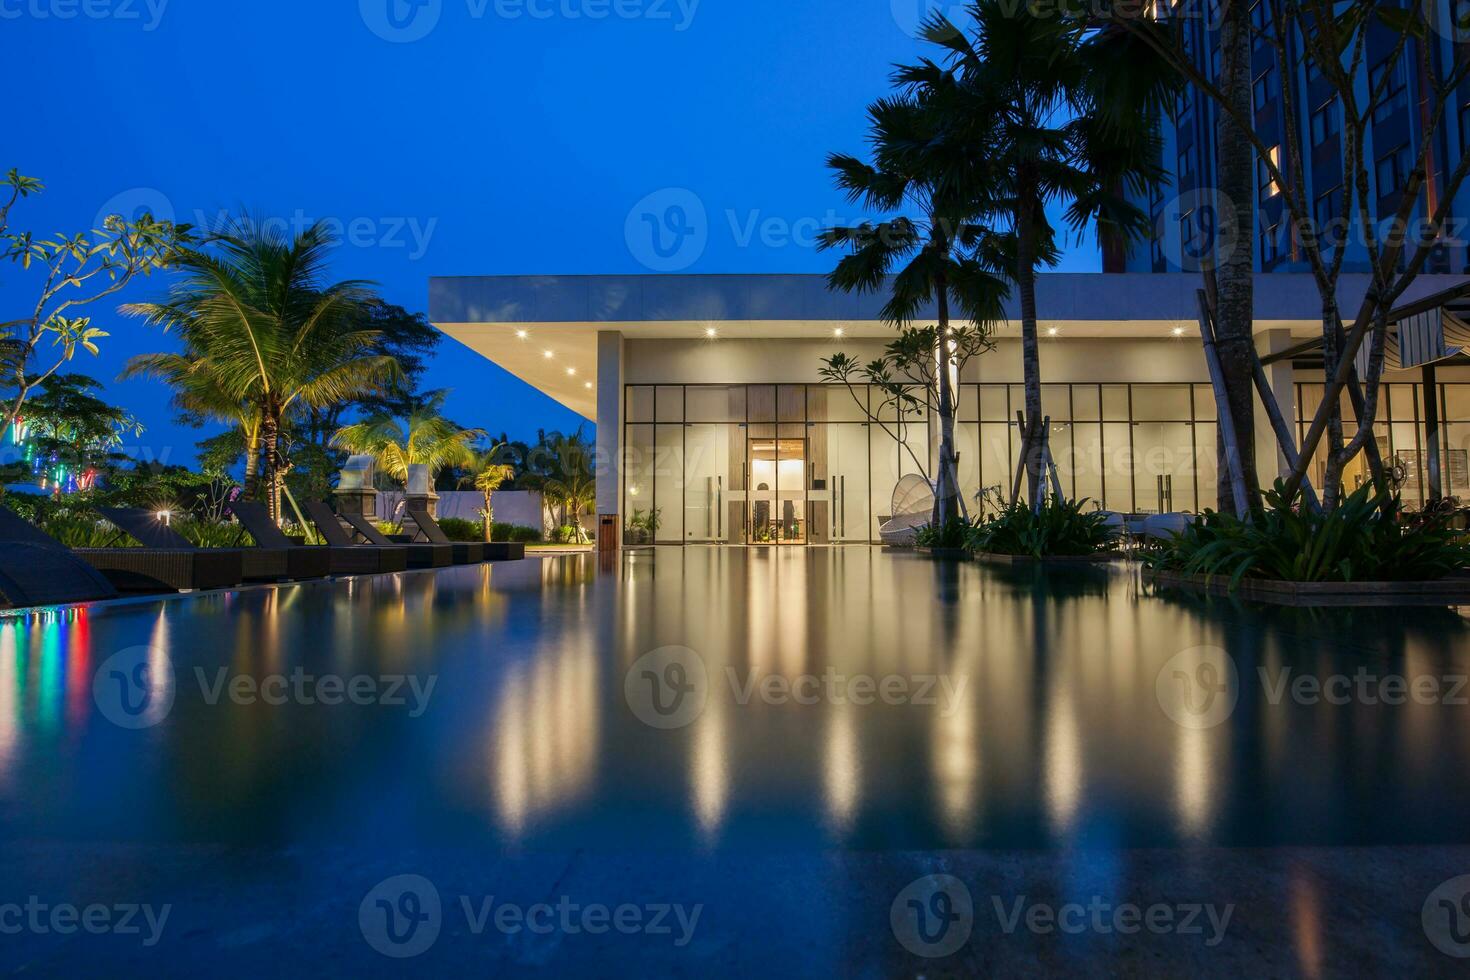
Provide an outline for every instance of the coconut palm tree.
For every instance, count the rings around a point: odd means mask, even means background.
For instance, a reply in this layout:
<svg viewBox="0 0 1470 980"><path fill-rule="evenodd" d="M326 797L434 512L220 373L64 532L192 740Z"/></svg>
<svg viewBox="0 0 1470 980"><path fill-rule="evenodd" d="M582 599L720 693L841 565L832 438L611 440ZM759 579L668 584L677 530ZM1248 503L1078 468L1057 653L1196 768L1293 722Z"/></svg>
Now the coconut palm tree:
<svg viewBox="0 0 1470 980"><path fill-rule="evenodd" d="M483 494L484 505L482 511L484 530L484 539L487 543L492 541L493 519L492 493L516 477L515 467L503 461L507 447L505 443L499 443L484 452L477 454L469 467L469 473L461 480L461 484L468 483Z"/></svg>
<svg viewBox="0 0 1470 980"><path fill-rule="evenodd" d="M985 195L992 217L1007 223L1013 243L1009 274L1019 293L1028 454L1025 462L1032 505L1040 500L1044 484L1041 467L1044 452L1036 293L1037 270L1056 263L1058 231L1048 215L1048 206L1064 205L1066 223L1078 231L1095 221L1103 233L1138 238L1149 229L1148 217L1127 201L1123 190L1145 191L1163 180L1156 120L1178 83L1176 77L1142 43L1122 32L1092 30L1083 18L1066 16L1063 8L1042 10L1004 0L981 0L966 9L973 26L968 34L940 13L928 17L921 36L946 50L946 61L961 83L946 99L954 131L967 142L985 147L987 169L996 177ZM900 73L905 78L932 78L936 68L926 63Z"/></svg>
<svg viewBox="0 0 1470 980"><path fill-rule="evenodd" d="M227 391L216 374L209 370L208 362L185 354L171 353L137 355L127 362L118 380L146 377L162 380L174 389L173 406L191 420L205 420L230 426L238 432L244 451L246 488L255 486L259 472L260 415L253 403Z"/></svg>
<svg viewBox="0 0 1470 980"><path fill-rule="evenodd" d="M959 487L954 437L957 402L952 366L958 330L988 332L988 325L1000 319L1007 286L992 270L998 242L975 217L989 207L982 199L992 184L983 147L950 137L955 78L931 65L899 76L906 90L898 96L876 101L869 109L872 163L843 154L832 154L828 161L849 201L888 214L910 208L917 216L897 215L874 224L826 229L818 239L818 249L844 248L848 251L828 278L830 288L857 293L889 292L880 318L899 329L905 329L932 304L936 312L934 355L940 435L933 521L938 527L959 516L963 508ZM977 327L953 327L955 313Z"/></svg>
<svg viewBox="0 0 1470 980"><path fill-rule="evenodd" d="M162 367L184 377L204 371L225 395L247 403L258 421L258 442L265 500L277 516L285 464L278 441L286 415L299 407L329 405L361 396L399 374L393 357L373 352L381 334L365 326L364 307L373 297L369 284L361 281L328 282L326 266L330 243L326 228L318 223L291 240L248 218L238 219L208 243L207 250L189 251L178 263L184 274L165 303L130 304L123 310L181 335L189 365L165 361ZM262 496L256 486L246 490Z"/></svg>
<svg viewBox="0 0 1470 980"><path fill-rule="evenodd" d="M558 525L574 527L578 540L585 538L580 519L582 511L596 505L596 480L593 462L594 449L580 429L569 435L557 432L541 433L537 445L530 450L524 482L542 493L547 505L560 510Z"/></svg>
<svg viewBox="0 0 1470 980"><path fill-rule="evenodd" d="M403 421L387 415L378 415L340 429L333 438L334 444L351 452L373 456L383 474L406 484L410 466L423 465L429 468L431 480L447 467L466 467L475 464L474 443L485 436L482 430L463 428L441 415L444 394L439 394L414 408Z"/></svg>

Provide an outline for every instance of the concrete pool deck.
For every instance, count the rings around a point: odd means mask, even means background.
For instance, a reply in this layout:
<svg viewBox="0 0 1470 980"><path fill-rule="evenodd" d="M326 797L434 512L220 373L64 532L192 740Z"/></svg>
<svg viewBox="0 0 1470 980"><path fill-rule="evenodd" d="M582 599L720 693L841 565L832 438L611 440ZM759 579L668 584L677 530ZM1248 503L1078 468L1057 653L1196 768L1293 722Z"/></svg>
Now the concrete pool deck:
<svg viewBox="0 0 1470 980"><path fill-rule="evenodd" d="M389 854L331 848L259 849L21 845L5 847L4 901L35 895L47 903L136 903L170 907L155 946L143 915L140 935L2 935L0 948L6 973L25 976L140 975L171 977L469 975L571 977L640 976L1234 976L1464 976L1466 963L1434 948L1420 918L1426 899L1446 878L1470 870L1470 847L1135 850L1073 854L967 851L869 853L599 854L581 851L508 855L425 849ZM434 936L422 952L402 959L381 954L361 918L363 900L384 881L406 873L431 881L441 903ZM972 896L973 920L954 923L946 941L964 940L952 954L930 959L905 949L890 920L894 902L917 878L937 874L954 876ZM508 918L496 928L503 907L527 910L540 903L552 910L536 922L540 935ZM637 932L630 911L622 929L587 917L588 909L639 909ZM1129 908L1140 909L1136 934L1120 935L1131 923Z"/></svg>

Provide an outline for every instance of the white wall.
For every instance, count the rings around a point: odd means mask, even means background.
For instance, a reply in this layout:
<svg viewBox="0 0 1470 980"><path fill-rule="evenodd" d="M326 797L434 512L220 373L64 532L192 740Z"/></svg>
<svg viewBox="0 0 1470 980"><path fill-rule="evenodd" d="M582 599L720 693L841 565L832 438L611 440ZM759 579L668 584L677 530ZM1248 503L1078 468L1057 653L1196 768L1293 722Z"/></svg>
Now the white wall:
<svg viewBox="0 0 1470 980"><path fill-rule="evenodd" d="M495 522L538 528L545 532L547 528L541 493L532 491L496 491L491 494ZM437 507L438 517L480 521L480 511L483 506L483 494L477 491L441 491ZM404 495L399 491L383 491L378 494L378 514L380 519L393 520Z"/></svg>

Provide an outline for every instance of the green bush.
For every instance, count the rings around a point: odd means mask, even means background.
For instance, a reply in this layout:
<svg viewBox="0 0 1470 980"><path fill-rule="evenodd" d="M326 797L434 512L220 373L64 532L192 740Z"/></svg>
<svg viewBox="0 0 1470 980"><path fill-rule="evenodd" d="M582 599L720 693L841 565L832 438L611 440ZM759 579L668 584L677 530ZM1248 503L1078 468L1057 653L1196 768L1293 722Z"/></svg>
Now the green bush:
<svg viewBox="0 0 1470 980"><path fill-rule="evenodd" d="M562 544L576 544L581 542L581 534L577 527L570 525L564 525L554 529L552 539L555 543Z"/></svg>
<svg viewBox="0 0 1470 980"><path fill-rule="evenodd" d="M1142 557L1149 567L1205 575L1229 575L1232 588L1246 577L1293 582L1422 581L1439 579L1452 572L1470 568L1470 549L1450 526L1452 515L1444 514L1407 518L1396 495L1385 501L1367 484L1349 496L1330 515L1294 509L1284 502L1280 481L1265 496L1266 507L1248 523L1228 514L1209 511L1182 534Z"/></svg>
<svg viewBox="0 0 1470 980"><path fill-rule="evenodd" d="M1107 549L1115 544L1116 536L1103 512L1084 510L1088 500L1068 501L1051 499L1044 503L1039 513L1033 513L1028 506L1013 506L991 519L980 522L970 531L968 545L974 551L993 554L1037 557L1088 556Z"/></svg>
<svg viewBox="0 0 1470 980"><path fill-rule="evenodd" d="M920 547L952 549L966 547L973 525L964 519L956 517L950 519L939 526L925 525L917 530L915 544Z"/></svg>
<svg viewBox="0 0 1470 980"><path fill-rule="evenodd" d="M210 548L234 548L248 546L249 542L242 526L232 523L189 519L172 521L172 529L197 547Z"/></svg>
<svg viewBox="0 0 1470 980"><path fill-rule="evenodd" d="M445 517L437 521L447 537L453 541L468 542L482 542L484 538L484 532L483 523L459 518Z"/></svg>
<svg viewBox="0 0 1470 980"><path fill-rule="evenodd" d="M533 527L497 522L492 525L492 540L496 542L529 543L542 541L542 531Z"/></svg>
<svg viewBox="0 0 1470 980"><path fill-rule="evenodd" d="M40 525L43 530L69 548L100 548L135 547L138 543L112 525L86 513L57 511L48 516Z"/></svg>

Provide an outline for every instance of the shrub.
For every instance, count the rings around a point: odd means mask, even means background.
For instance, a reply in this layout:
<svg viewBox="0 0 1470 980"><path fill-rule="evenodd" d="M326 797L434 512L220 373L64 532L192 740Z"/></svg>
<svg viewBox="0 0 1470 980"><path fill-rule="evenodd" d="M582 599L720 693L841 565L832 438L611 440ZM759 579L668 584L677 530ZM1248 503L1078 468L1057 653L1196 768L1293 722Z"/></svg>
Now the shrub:
<svg viewBox="0 0 1470 980"><path fill-rule="evenodd" d="M437 521L447 537L453 541L470 542L480 542L484 540L484 530L481 522L458 518L446 517Z"/></svg>
<svg viewBox="0 0 1470 980"><path fill-rule="evenodd" d="M560 544L579 544L581 539L579 529L571 525L563 525L553 530L553 542Z"/></svg>
<svg viewBox="0 0 1470 980"><path fill-rule="evenodd" d="M232 548L245 546L247 537L242 526L233 523L198 520L177 520L172 523L173 530L198 547L209 548Z"/></svg>
<svg viewBox="0 0 1470 980"><path fill-rule="evenodd" d="M968 544L972 550L984 553L1035 557L1060 556L1086 556L1105 550L1115 543L1115 532L1107 526L1107 516L1101 511L1085 511L1087 500L1070 501L1050 499L1044 503L1039 513L1033 513L1030 508L1022 505L1013 506L993 518L978 523L970 532Z"/></svg>
<svg viewBox="0 0 1470 980"><path fill-rule="evenodd" d="M1433 514L1407 519L1397 495L1384 499L1368 484L1348 496L1332 513L1301 512L1284 503L1280 481L1265 496L1266 507L1247 522L1228 514L1209 511L1182 534L1143 557L1149 567L1206 575L1229 575L1231 588L1247 577L1294 582L1419 581L1439 579L1452 572L1470 568L1470 546L1458 539L1449 514Z"/></svg>
<svg viewBox="0 0 1470 980"><path fill-rule="evenodd" d="M112 525L86 513L56 511L42 522L41 528L69 548L98 548L135 547L138 543Z"/></svg>
<svg viewBox="0 0 1470 980"><path fill-rule="evenodd" d="M915 544L920 547L952 549L966 547L973 525L961 518L956 517L948 520L939 526L925 525L917 530Z"/></svg>
<svg viewBox="0 0 1470 980"><path fill-rule="evenodd" d="M527 526L497 522L492 525L492 540L496 542L529 543L542 541L542 533L539 529Z"/></svg>

